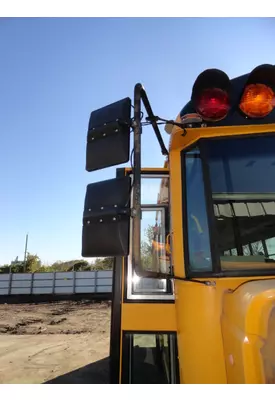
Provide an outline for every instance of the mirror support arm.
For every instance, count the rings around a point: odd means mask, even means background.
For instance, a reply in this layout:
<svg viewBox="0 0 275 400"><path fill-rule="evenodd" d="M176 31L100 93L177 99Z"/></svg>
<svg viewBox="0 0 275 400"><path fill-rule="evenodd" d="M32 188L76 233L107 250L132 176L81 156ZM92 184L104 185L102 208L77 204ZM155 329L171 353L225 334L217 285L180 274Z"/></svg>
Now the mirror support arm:
<svg viewBox="0 0 275 400"><path fill-rule="evenodd" d="M132 259L133 267L135 271L139 276L141 271L142 272L140 267L141 261L140 253L141 243L141 232L140 234L141 226L141 136L142 132L141 117L141 92L144 91L143 87L140 83L135 85L134 94L134 119L133 123L134 135L134 145L133 154L134 158L133 163L133 188L132 221L133 230L132 239Z"/></svg>
<svg viewBox="0 0 275 400"><path fill-rule="evenodd" d="M139 83L135 85L134 94L134 119L133 123L134 135L134 148L133 153L134 157L133 168L133 199L132 218L133 227L132 242L132 258L133 268L136 274L141 277L147 277L164 279L170 277L171 279L171 275L161 273L161 272L146 271L142 269L141 260L141 136L142 132L141 115L141 101L142 101L149 117L154 115L151 108L147 95L143 86ZM163 141L157 124L152 122L152 125L162 150L162 154L168 154Z"/></svg>

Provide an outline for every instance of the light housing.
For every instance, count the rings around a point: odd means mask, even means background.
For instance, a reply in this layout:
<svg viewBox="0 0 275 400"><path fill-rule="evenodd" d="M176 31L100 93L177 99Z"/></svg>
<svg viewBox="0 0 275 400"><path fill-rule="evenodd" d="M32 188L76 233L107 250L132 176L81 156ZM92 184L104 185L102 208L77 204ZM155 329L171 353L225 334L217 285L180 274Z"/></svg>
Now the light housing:
<svg viewBox="0 0 275 400"><path fill-rule="evenodd" d="M208 69L201 73L197 78L194 84L192 92L191 100L196 111L205 121L218 121L224 119L227 115L230 109L230 98L229 94L230 88L230 79L223 71L216 69Z"/></svg>
<svg viewBox="0 0 275 400"><path fill-rule="evenodd" d="M269 64L265 64L257 67L252 71L248 78L240 100L239 107L242 112L247 116L251 118L263 118L270 114L273 110L275 105L275 67Z"/></svg>
<svg viewBox="0 0 275 400"><path fill-rule="evenodd" d="M195 124L200 123L202 122L202 118L199 114L195 113L188 113L190 114L185 114L181 116L181 121L182 123L187 125L190 124Z"/></svg>

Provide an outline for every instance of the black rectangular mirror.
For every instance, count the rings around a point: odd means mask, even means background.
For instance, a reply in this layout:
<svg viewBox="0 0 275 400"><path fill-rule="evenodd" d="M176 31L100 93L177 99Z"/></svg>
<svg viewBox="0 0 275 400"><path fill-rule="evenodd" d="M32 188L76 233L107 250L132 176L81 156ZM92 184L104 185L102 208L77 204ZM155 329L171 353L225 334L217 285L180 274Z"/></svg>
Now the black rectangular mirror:
<svg viewBox="0 0 275 400"><path fill-rule="evenodd" d="M87 139L86 156L86 170L90 172L100 169L124 163L129 162L130 144L131 114L131 98L126 98L111 104L103 108L93 111L90 116Z"/></svg>
<svg viewBox="0 0 275 400"><path fill-rule="evenodd" d="M104 257L127 256L129 253L129 239L130 217L130 203L131 181L129 176L117 178L91 184L87 186L83 216L82 243L82 257Z"/></svg>

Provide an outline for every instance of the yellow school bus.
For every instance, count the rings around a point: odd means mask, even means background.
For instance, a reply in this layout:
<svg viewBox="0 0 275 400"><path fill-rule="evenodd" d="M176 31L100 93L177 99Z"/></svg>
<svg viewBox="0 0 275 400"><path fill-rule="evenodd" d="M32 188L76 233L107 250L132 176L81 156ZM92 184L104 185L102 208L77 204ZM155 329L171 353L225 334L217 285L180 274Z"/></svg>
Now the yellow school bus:
<svg viewBox="0 0 275 400"><path fill-rule="evenodd" d="M265 64L240 77L230 79L224 71L209 69L201 73L194 83L189 102L183 107L175 120L168 120L154 114L144 88L140 83L135 86L133 103L128 97L91 113L87 137L86 170L90 172L130 161L131 167L118 168L115 178L87 185L83 217L82 252L83 257L114 257L113 292L110 349L110 383L275 383L275 110L275 66ZM149 123L152 127L164 158L164 168L148 168L141 166L141 147L142 127ZM165 146L159 127L162 122L170 138L169 149ZM133 149L130 148L130 138L133 130Z"/></svg>

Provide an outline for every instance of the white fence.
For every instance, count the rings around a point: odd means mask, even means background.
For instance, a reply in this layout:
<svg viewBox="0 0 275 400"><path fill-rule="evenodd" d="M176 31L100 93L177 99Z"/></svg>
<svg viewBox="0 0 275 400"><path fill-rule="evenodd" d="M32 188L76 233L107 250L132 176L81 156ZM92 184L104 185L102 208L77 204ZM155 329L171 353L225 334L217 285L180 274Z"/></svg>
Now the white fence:
<svg viewBox="0 0 275 400"><path fill-rule="evenodd" d="M0 295L23 295L56 294L66 294L89 293L108 293L112 292L112 270L106 270L102 271L69 272L36 273L24 273L4 274L0 274Z"/></svg>

